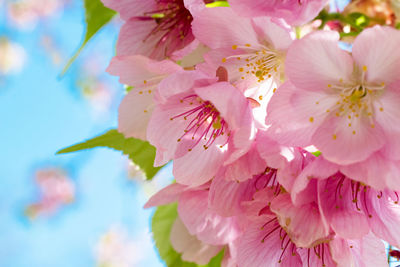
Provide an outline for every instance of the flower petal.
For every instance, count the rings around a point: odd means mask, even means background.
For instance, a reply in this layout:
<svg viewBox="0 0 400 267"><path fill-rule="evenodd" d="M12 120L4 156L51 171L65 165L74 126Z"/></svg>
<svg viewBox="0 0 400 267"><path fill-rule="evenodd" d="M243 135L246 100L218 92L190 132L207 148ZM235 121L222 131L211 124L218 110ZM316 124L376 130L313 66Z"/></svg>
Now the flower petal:
<svg viewBox="0 0 400 267"><path fill-rule="evenodd" d="M337 100L336 96L315 92L309 92L295 88L292 83L287 82L278 88L277 92L272 97L268 105L266 123L272 125L268 131L272 138L282 144L293 146L306 146L311 145L311 138L313 134L329 114L327 111L336 104Z"/></svg>
<svg viewBox="0 0 400 267"><path fill-rule="evenodd" d="M206 8L200 12L195 14L192 24L194 34L199 41L214 49L217 48L229 48L233 45L258 44L258 42L256 34L251 24L251 20L249 19L238 16L228 7L216 7L214 8ZM210 25L214 25L211 28Z"/></svg>
<svg viewBox="0 0 400 267"><path fill-rule="evenodd" d="M382 131L378 125L372 128L368 119L362 116L358 118L354 117L351 122L351 127L349 127L349 120L346 116L336 117L332 117L324 121L314 134L312 138L313 143L322 153L327 160L340 164L349 164L365 160L374 152L382 148L385 142Z"/></svg>
<svg viewBox="0 0 400 267"><path fill-rule="evenodd" d="M206 265L222 248L222 246L216 246L208 245L202 242L196 238L196 236L190 234L185 226L178 216L171 229L170 238L171 244L175 251L181 253L181 257L183 261L193 262L200 265Z"/></svg>
<svg viewBox="0 0 400 267"><path fill-rule="evenodd" d="M353 61L350 55L339 47L338 43L339 39L339 35L337 32L317 31L306 36L299 40L294 41L288 51L285 64L286 73L289 79L295 86L308 91L323 91L327 89L329 84L333 82L338 82L341 78L345 81L349 80L353 72Z"/></svg>
<svg viewBox="0 0 400 267"><path fill-rule="evenodd" d="M367 80L370 82L374 82L379 83L384 82L389 85L391 83L400 80L400 53L399 49L400 37L400 32L392 27L388 27L374 26L376 27L365 29L355 40L353 46L352 53L355 61L360 68L366 65L367 69Z"/></svg>

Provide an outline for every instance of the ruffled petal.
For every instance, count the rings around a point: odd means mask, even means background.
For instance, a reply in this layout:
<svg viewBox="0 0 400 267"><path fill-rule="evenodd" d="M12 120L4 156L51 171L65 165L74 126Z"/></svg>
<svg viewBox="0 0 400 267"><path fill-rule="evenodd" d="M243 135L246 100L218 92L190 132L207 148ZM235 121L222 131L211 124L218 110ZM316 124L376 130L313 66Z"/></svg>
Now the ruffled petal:
<svg viewBox="0 0 400 267"><path fill-rule="evenodd" d="M263 172L266 168L266 164L264 160L260 157L255 144L254 144L252 148L248 152L237 160L230 164L226 165L224 175L224 179L228 181L242 182L252 178L254 174L255 175Z"/></svg>
<svg viewBox="0 0 400 267"><path fill-rule="evenodd" d="M187 228L190 234L196 235L198 239L208 244L215 245L219 245L226 244L233 241L241 234L241 230L235 218L233 217L225 218L208 209L208 192L204 190L200 191L188 191L182 194L178 203L178 214Z"/></svg>
<svg viewBox="0 0 400 267"><path fill-rule="evenodd" d="M270 206L272 211L276 214L280 224L286 231L290 237L293 243L294 243L299 247L311 247L321 241L326 239L329 235L329 227L323 219L320 214L318 207L316 203L312 203L296 207L291 201L289 194L282 194L273 199ZM307 224L303 223L307 221Z"/></svg>
<svg viewBox="0 0 400 267"><path fill-rule="evenodd" d="M183 261L193 262L200 265L204 265L208 263L222 248L222 246L214 246L206 244L197 239L196 236L190 234L183 223L178 216L171 229L170 239L172 247L179 253L181 253L181 257Z"/></svg>
<svg viewBox="0 0 400 267"><path fill-rule="evenodd" d="M210 208L222 216L227 217L238 215L244 212L244 209L242 205L242 201L250 201L257 190L254 179L249 180L242 182L226 181L222 175L217 175L213 180L210 187L209 198L208 200Z"/></svg>
<svg viewBox="0 0 400 267"><path fill-rule="evenodd" d="M338 180L339 178L335 179L331 178L326 180L322 180L318 182L318 186L319 204L321 208L322 214L326 219L328 223L337 234L342 237L348 239L358 239L369 233L370 230L367 217L361 210L357 210L357 206L353 202L350 180L344 180L339 189Z"/></svg>

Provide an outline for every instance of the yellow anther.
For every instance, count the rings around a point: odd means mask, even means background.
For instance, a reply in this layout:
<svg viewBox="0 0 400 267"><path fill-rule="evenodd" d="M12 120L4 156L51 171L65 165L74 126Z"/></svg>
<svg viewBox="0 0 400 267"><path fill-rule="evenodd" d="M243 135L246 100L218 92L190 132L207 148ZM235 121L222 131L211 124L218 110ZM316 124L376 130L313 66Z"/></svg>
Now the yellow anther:
<svg viewBox="0 0 400 267"><path fill-rule="evenodd" d="M381 107L378 109L382 112L384 110L383 107Z"/></svg>
<svg viewBox="0 0 400 267"><path fill-rule="evenodd" d="M148 81L144 80L143 83L146 84L147 82Z"/></svg>
<svg viewBox="0 0 400 267"><path fill-rule="evenodd" d="M319 102L318 100L317 102L314 103L318 105L319 103Z"/></svg>
<svg viewBox="0 0 400 267"><path fill-rule="evenodd" d="M224 63L228 60L226 58L222 58L222 62Z"/></svg>
<svg viewBox="0 0 400 267"><path fill-rule="evenodd" d="M152 90L148 90L148 93L151 94L152 92Z"/></svg>
<svg viewBox="0 0 400 267"><path fill-rule="evenodd" d="M335 134L334 133L332 137L334 141L335 140L337 139L337 135Z"/></svg>
<svg viewBox="0 0 400 267"><path fill-rule="evenodd" d="M348 125L350 128L352 124L350 123Z"/></svg>
<svg viewBox="0 0 400 267"><path fill-rule="evenodd" d="M232 49L235 50L237 49L237 45L232 45Z"/></svg>
<svg viewBox="0 0 400 267"><path fill-rule="evenodd" d="M333 86L330 84L326 85L330 88Z"/></svg>
<svg viewBox="0 0 400 267"><path fill-rule="evenodd" d="M273 91L273 93L275 93L277 89L278 88L274 88Z"/></svg>
<svg viewBox="0 0 400 267"><path fill-rule="evenodd" d="M312 118L311 116L309 119L310 122L313 122L314 120L313 116Z"/></svg>
<svg viewBox="0 0 400 267"><path fill-rule="evenodd" d="M251 44L245 44L246 47L251 47Z"/></svg>
<svg viewBox="0 0 400 267"><path fill-rule="evenodd" d="M144 109L144 113L147 113L149 111L145 110Z"/></svg>
<svg viewBox="0 0 400 267"><path fill-rule="evenodd" d="M143 94L143 91L139 91L139 94Z"/></svg>
<svg viewBox="0 0 400 267"><path fill-rule="evenodd" d="M367 70L367 66L365 64L362 68L362 69L365 73Z"/></svg>
<svg viewBox="0 0 400 267"><path fill-rule="evenodd" d="M326 112L329 113L330 111L330 109L327 109Z"/></svg>
<svg viewBox="0 0 400 267"><path fill-rule="evenodd" d="M371 128L375 128L375 125L373 124L371 124Z"/></svg>
<svg viewBox="0 0 400 267"><path fill-rule="evenodd" d="M263 96L261 94L259 97L259 100L263 100Z"/></svg>
<svg viewBox="0 0 400 267"><path fill-rule="evenodd" d="M355 135L356 133L356 131L353 131L352 134Z"/></svg>
<svg viewBox="0 0 400 267"><path fill-rule="evenodd" d="M240 69L239 67L239 71L242 72L245 70L241 67Z"/></svg>

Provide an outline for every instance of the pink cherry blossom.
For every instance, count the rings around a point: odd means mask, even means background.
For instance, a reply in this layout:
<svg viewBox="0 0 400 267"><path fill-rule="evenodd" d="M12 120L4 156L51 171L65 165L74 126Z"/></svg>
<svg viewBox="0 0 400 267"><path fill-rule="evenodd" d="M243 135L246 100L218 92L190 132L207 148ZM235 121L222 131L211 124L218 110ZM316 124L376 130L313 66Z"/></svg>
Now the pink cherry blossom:
<svg viewBox="0 0 400 267"><path fill-rule="evenodd" d="M292 198L295 204L298 203L298 195L305 194L310 194L302 191L312 183L316 183L318 190L318 200L320 209L327 222L338 235L344 238L351 239L361 238L370 232L372 232L378 237L396 246L400 245L400 232L398 227L400 219L399 192L387 189L381 190L377 190L365 184L353 180L339 171L341 166L333 164L328 162L321 156L306 167L296 180L295 184L292 191Z"/></svg>
<svg viewBox="0 0 400 267"><path fill-rule="evenodd" d="M305 247L299 246L294 240L299 241L298 235L292 232L300 222L302 230L298 229L298 234L317 237L319 235L312 231L325 227L313 216L300 218L309 211L301 211L302 207L295 208L290 202L290 196L287 194L280 195L285 204L281 204L277 197L273 201L277 202L270 207L277 204L283 207L289 207L286 210L296 209L295 216L299 215L299 218L292 217L298 222L286 219L282 220L282 214L277 216L267 205L271 199L271 193L261 191L255 194L254 200L247 203L248 207L248 225L244 233L237 241L239 245L237 251L237 260L238 266L248 267L269 266L370 266L388 266L386 259L385 250L383 242L370 233L359 239L349 240L331 234L326 236L325 240L310 243ZM306 233L301 231L305 229Z"/></svg>
<svg viewBox="0 0 400 267"><path fill-rule="evenodd" d="M160 166L174 158L173 174L179 183L195 186L200 185L212 179L224 162L231 158L238 158L249 150L255 135L255 129L249 102L236 87L224 81L217 82L217 78L211 78L198 71L183 71L172 74L160 83L156 106L150 119L147 131L147 138L157 149L155 165Z"/></svg>
<svg viewBox="0 0 400 267"><path fill-rule="evenodd" d="M102 0L105 5L119 12L125 23L122 27L117 44L117 55L128 55L141 54L157 60L161 60L171 56L176 51L182 49L193 42L194 38L191 28L192 16L189 10L193 5L197 10L199 5L205 5L201 0L190 1L178 0L121 0Z"/></svg>
<svg viewBox="0 0 400 267"><path fill-rule="evenodd" d="M229 2L232 7L239 15L248 17L263 16L268 16L285 19L290 25L302 25L314 19L323 8L330 0L287 0L283 1L279 0L271 0L267 1L259 0L230 0Z"/></svg>
<svg viewBox="0 0 400 267"><path fill-rule="evenodd" d="M271 124L270 133L274 138L287 145L296 145L301 146L314 145L320 150L326 159L339 164L350 164L363 161L379 150L385 156L394 160L400 160L399 137L400 132L397 121L400 116L397 105L399 101L398 88L400 84L400 53L397 48L400 41L400 32L392 28L376 26L365 30L355 39L352 55L345 51L340 49L338 45L339 35L335 32L316 32L294 42L287 54L286 67L286 72L290 81L285 83L272 98L268 107L269 114L266 121Z"/></svg>
<svg viewBox="0 0 400 267"><path fill-rule="evenodd" d="M212 71L217 67L221 65L227 69L230 77L230 81L236 85L244 91L251 87L258 86L265 81L271 79L276 83L280 83L283 74L283 64L286 51L292 42L293 36L288 28L283 25L280 21L273 21L267 17L262 17L251 19L237 16L230 7L217 7L204 9L194 14L193 27L194 34L197 39L211 48L211 51L204 55L206 64L196 66L204 71ZM263 94L260 100L257 95L257 101L262 100ZM213 27L208 26L212 23ZM272 88L277 85L271 85Z"/></svg>
<svg viewBox="0 0 400 267"><path fill-rule="evenodd" d="M233 216L229 217L225 217L221 216L214 211L208 208L209 183L198 187L190 187L175 183L177 184L172 184L163 189L155 195L146 203L145 208L148 208L153 206L162 205L177 201L178 203L178 211L179 217L190 235L194 236L199 240L205 244L215 246L220 246L229 244L238 238L242 231L242 226L237 217Z"/></svg>
<svg viewBox="0 0 400 267"><path fill-rule="evenodd" d="M131 89L121 102L119 109L118 126L118 130L127 137L134 137L146 140L147 125L155 105L153 99L159 83L170 74L182 69L172 61L166 60L158 62L140 55L134 55L132 56L117 56L113 58L107 70L110 74L115 75L120 77L119 81L124 84L131 86Z"/></svg>

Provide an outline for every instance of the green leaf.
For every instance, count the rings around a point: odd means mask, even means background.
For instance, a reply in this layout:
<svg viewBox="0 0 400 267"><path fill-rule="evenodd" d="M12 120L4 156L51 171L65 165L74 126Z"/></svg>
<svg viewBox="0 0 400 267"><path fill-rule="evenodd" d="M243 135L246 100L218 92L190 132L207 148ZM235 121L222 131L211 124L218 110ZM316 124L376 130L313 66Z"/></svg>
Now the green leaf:
<svg viewBox="0 0 400 267"><path fill-rule="evenodd" d="M319 151L314 151L316 152L312 152L310 153L317 157L319 157L322 153Z"/></svg>
<svg viewBox="0 0 400 267"><path fill-rule="evenodd" d="M209 264L200 266L194 263L186 262L181 260L181 255L174 250L170 242L170 232L173 224L178 215L177 212L177 203L172 204L158 207L153 217L152 222L152 227L153 237L160 256L165 262L167 267L217 267L221 266L221 262L224 254L223 250L211 260Z"/></svg>
<svg viewBox="0 0 400 267"><path fill-rule="evenodd" d="M206 4L206 7L210 8L217 7L229 7L229 3L226 1L216 1L208 4Z"/></svg>
<svg viewBox="0 0 400 267"><path fill-rule="evenodd" d="M154 147L147 142L139 139L133 138L125 138L123 134L114 129L107 132L101 135L88 140L63 149L56 153L59 154L74 152L86 149L89 149L99 147L106 147L114 149L120 151L131 159L145 174L148 180L152 179L161 167L153 167L153 163L155 158L156 151Z"/></svg>
<svg viewBox="0 0 400 267"><path fill-rule="evenodd" d="M85 9L85 17L86 27L85 36L83 42L75 53L70 59L64 68L61 75L62 76L64 75L71 65L79 55L89 40L103 27L109 22L116 13L116 12L106 7L102 4L101 0L83 0Z"/></svg>

